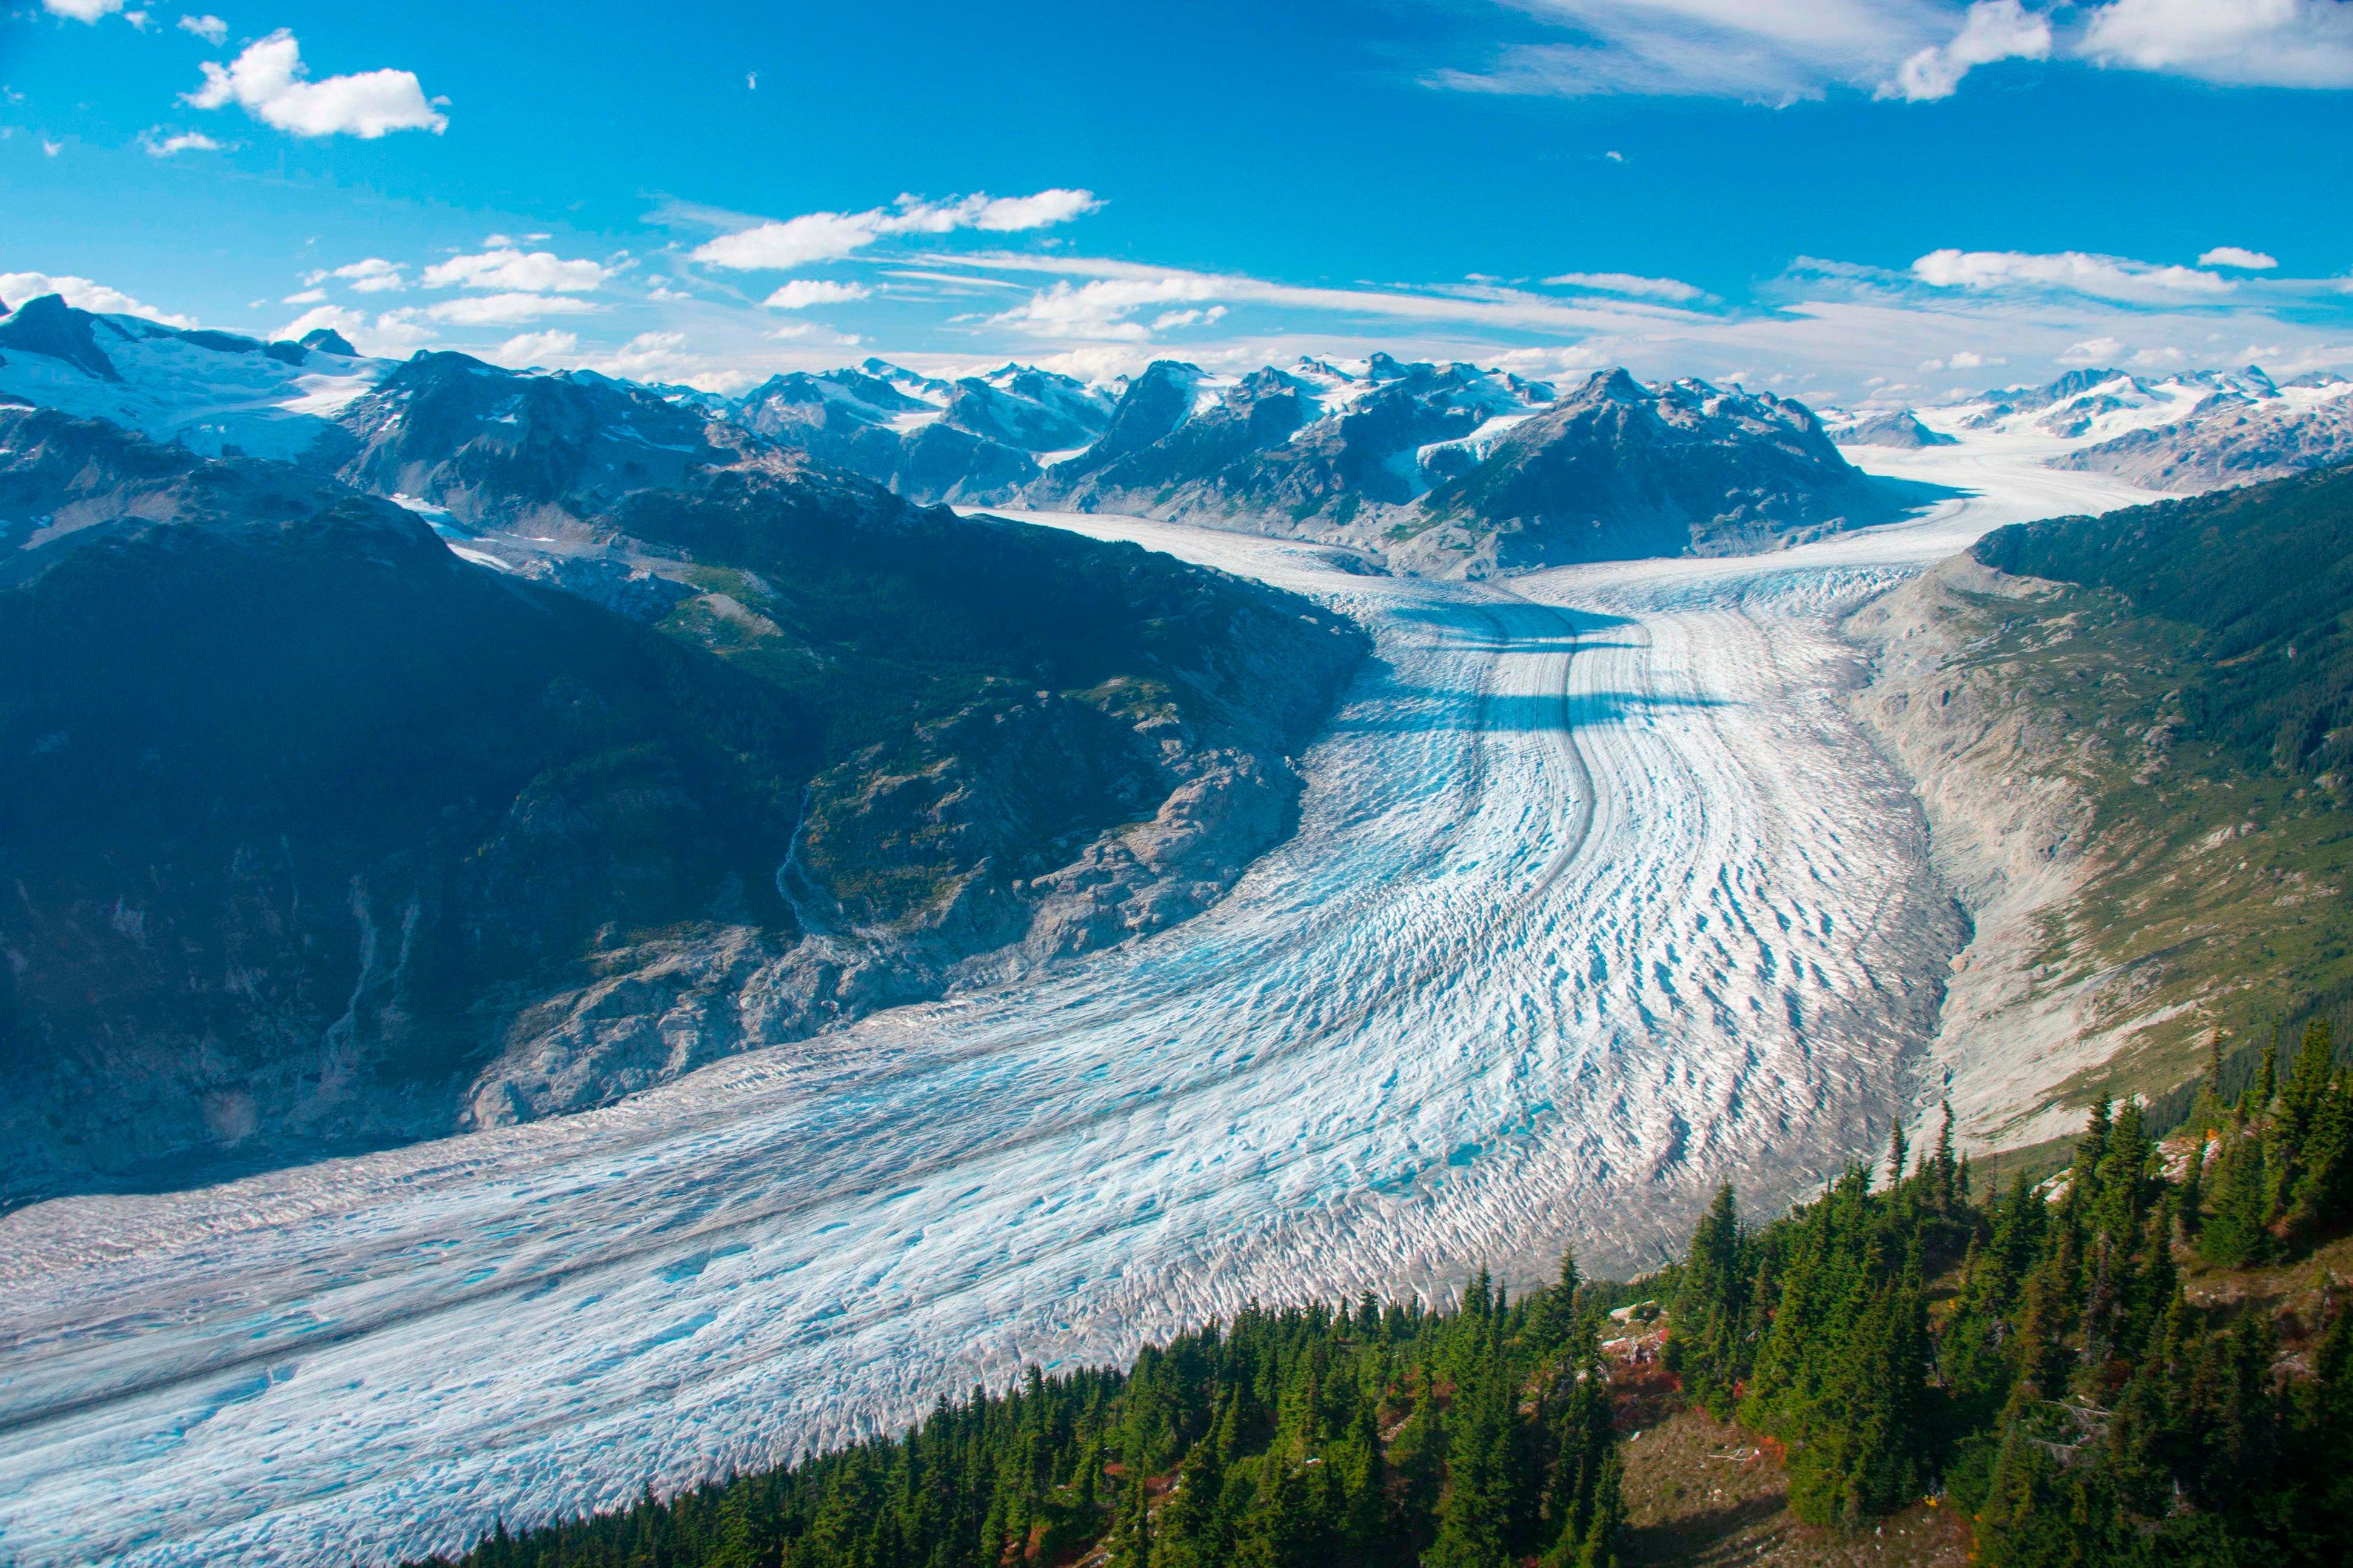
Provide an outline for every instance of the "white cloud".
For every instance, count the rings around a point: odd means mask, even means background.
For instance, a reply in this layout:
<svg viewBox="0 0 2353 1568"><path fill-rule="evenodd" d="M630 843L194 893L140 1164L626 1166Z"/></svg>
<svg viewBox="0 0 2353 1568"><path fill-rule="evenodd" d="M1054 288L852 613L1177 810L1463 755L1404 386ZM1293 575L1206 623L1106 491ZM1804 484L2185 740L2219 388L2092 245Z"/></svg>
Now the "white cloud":
<svg viewBox="0 0 2353 1568"><path fill-rule="evenodd" d="M513 366L545 365L555 360L574 356L578 347L577 336L558 329L521 334L508 340L487 356L496 362Z"/></svg>
<svg viewBox="0 0 2353 1568"><path fill-rule="evenodd" d="M1685 301L1700 298L1704 291L1681 280L1610 272L1599 273L1568 272L1543 279L1547 285L1582 289L1605 292Z"/></svg>
<svg viewBox="0 0 2353 1568"><path fill-rule="evenodd" d="M305 311L280 328L274 335L277 340L295 341L313 331L323 328L335 331L347 336L364 330L368 324L366 317L359 312L343 307L322 305ZM290 304L306 302L307 295L296 295L282 302Z"/></svg>
<svg viewBox="0 0 2353 1568"><path fill-rule="evenodd" d="M509 325L527 323L545 316L595 313L599 308L593 303L575 297L517 291L481 296L468 296L435 303L422 313L427 319L459 325Z"/></svg>
<svg viewBox="0 0 2353 1568"><path fill-rule="evenodd" d="M2057 363L2087 366L2107 363L2123 355L2126 345L2113 337L2102 336L2076 342L2057 357Z"/></svg>
<svg viewBox="0 0 2353 1568"><path fill-rule="evenodd" d="M62 151L63 143L58 141L43 139L40 143L45 155L51 158L57 157Z"/></svg>
<svg viewBox="0 0 2353 1568"><path fill-rule="evenodd" d="M183 14L176 25L179 29L192 34L216 47L225 43L228 30L227 23L216 16L208 14L195 16Z"/></svg>
<svg viewBox="0 0 2353 1568"><path fill-rule="evenodd" d="M648 382L684 383L707 391L725 393L738 391L760 378L754 372L741 367L725 365L692 350L685 334L675 331L650 331L638 335L617 351L584 361L584 367L618 378Z"/></svg>
<svg viewBox="0 0 2353 1568"><path fill-rule="evenodd" d="M611 275L611 269L593 260L562 258L547 251L525 252L508 245L473 255L461 255L427 268L420 279L427 287L566 293L594 291Z"/></svg>
<svg viewBox="0 0 2353 1568"><path fill-rule="evenodd" d="M183 100L193 107L210 110L236 103L262 122L299 135L317 137L341 133L374 140L394 131L421 129L441 133L448 121L427 99L414 72L388 68L311 81L300 55L298 41L290 30L281 29L250 45L227 67L204 62L205 83Z"/></svg>
<svg viewBox="0 0 2353 1568"><path fill-rule="evenodd" d="M406 286L399 266L381 258L370 258L332 269L328 275L346 280L354 292L377 292L401 289Z"/></svg>
<svg viewBox="0 0 2353 1568"><path fill-rule="evenodd" d="M310 288L283 298L280 302L288 305L311 305L323 302L327 297L323 289Z"/></svg>
<svg viewBox="0 0 2353 1568"><path fill-rule="evenodd" d="M321 305L310 310L277 330L276 338L293 341L322 327L338 331L364 354L392 357L404 355L418 347L436 341L438 333L413 310L382 313L371 321L364 312L343 306Z"/></svg>
<svg viewBox="0 0 2353 1568"><path fill-rule="evenodd" d="M1155 318L1151 324L1152 331L1164 331L1198 325L1210 324L1221 320L1228 312L1227 307L1220 305L1203 310L1198 309L1167 311Z"/></svg>
<svg viewBox="0 0 2353 1568"><path fill-rule="evenodd" d="M192 132L161 134L160 127L142 134L141 144L150 155L159 158L170 157L185 151L219 151L222 144L206 134Z"/></svg>
<svg viewBox="0 0 2353 1568"><path fill-rule="evenodd" d="M1442 69L1425 79L1431 87L1488 92L1581 96L1612 93L1725 97L1782 105L1842 87L1873 89L1880 97L1926 100L1948 97L1972 68L2007 58L2081 58L2106 67L2183 75L2215 83L2320 88L2353 86L2353 5L2344 0L2118 0L2066 6L2026 0L1500 0L1511 9L1557 25L1567 41L1509 44L1482 69Z"/></svg>
<svg viewBox="0 0 2353 1568"><path fill-rule="evenodd" d="M1885 79L1904 58L1954 37L1959 8L1933 0L1524 0L1525 8L1573 32L1575 43L1520 45L1504 50L1493 68L1480 72L1443 71L1430 79L1433 85L1473 90L1579 96L1613 93L1731 97L1779 104L1820 96L1835 85L1868 86Z"/></svg>
<svg viewBox="0 0 2353 1568"><path fill-rule="evenodd" d="M2236 247L2224 246L2212 248L2200 255L2198 259L2199 266L2223 266L2250 270L2268 270L2279 266L2276 258L2267 254Z"/></svg>
<svg viewBox="0 0 2353 1568"><path fill-rule="evenodd" d="M799 310L817 306L856 301L870 297L871 290L862 285L818 279L796 279L788 281L771 293L763 302L767 309Z"/></svg>
<svg viewBox="0 0 2353 1568"><path fill-rule="evenodd" d="M121 10L125 0L42 0L44 9L56 16L93 25L106 16Z"/></svg>
<svg viewBox="0 0 2353 1568"><path fill-rule="evenodd" d="M2353 5L2339 0L2116 0L2091 12L2079 52L2100 65L2184 75L2220 84L2322 88L2353 87Z"/></svg>
<svg viewBox="0 0 2353 1568"><path fill-rule="evenodd" d="M2235 285L2213 273L2179 266L2162 266L2117 258L2071 251L2059 253L1968 252L1948 247L1916 258L1911 271L1918 279L1934 287L1980 289L2024 287L2059 289L2121 300L2181 300L2185 296L2212 296L2229 293Z"/></svg>
<svg viewBox="0 0 2353 1568"><path fill-rule="evenodd" d="M1893 81L1882 85L1877 95L1917 101L1950 98L1965 75L1975 67L2013 58L2047 59L2053 36L2047 17L2025 10L2016 0L1980 0L1969 7L1960 32L1946 43L1922 48L1905 59Z"/></svg>
<svg viewBox="0 0 2353 1568"><path fill-rule="evenodd" d="M999 198L978 194L937 204L905 195L891 207L848 214L820 212L760 224L709 241L692 253L694 259L731 269L789 269L813 262L846 258L887 236L915 233L943 234L961 229L1003 232L1025 231L1062 223L1093 211L1101 205L1090 191L1055 188L1026 196Z"/></svg>
<svg viewBox="0 0 2353 1568"><path fill-rule="evenodd" d="M1953 369L1971 369L2008 363L2006 357L1997 355L1989 356L1965 350L1951 354L1947 363Z"/></svg>
<svg viewBox="0 0 2353 1568"><path fill-rule="evenodd" d="M1238 275L1200 273L1104 258L1003 253L944 254L934 258L944 265L1087 279L1082 285L1062 280L1034 293L1025 304L987 320L1035 336L1140 342L1150 336L1144 323L1129 319L1148 306L1265 305L1287 310L1578 336L1596 331L1639 331L1650 325L1697 320L1689 310L1663 304L1619 299L1567 300L1504 289L1426 293L1392 289L1298 287Z"/></svg>
<svg viewBox="0 0 2353 1568"><path fill-rule="evenodd" d="M134 315L182 329L196 327L195 319L153 308L120 290L81 277L32 272L0 273L0 298L13 309L31 299L51 294L60 295L70 307L100 313Z"/></svg>

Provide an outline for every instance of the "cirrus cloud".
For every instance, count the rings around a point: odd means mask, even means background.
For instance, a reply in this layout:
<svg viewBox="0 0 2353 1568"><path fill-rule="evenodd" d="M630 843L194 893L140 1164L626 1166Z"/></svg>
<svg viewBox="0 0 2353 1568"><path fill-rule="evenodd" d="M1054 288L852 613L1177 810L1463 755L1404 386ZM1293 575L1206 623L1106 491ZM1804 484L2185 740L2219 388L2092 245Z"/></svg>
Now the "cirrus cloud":
<svg viewBox="0 0 2353 1568"><path fill-rule="evenodd" d="M1425 85L1457 90L1565 96L1615 94L1735 98L1782 106L1843 88L1873 90L1877 97L1921 101L1949 98L1970 69L2002 60L2070 58L2101 67L2187 77L2212 83L2326 89L2353 86L2353 5L2344 0L2112 0L2070 6L2013 0L1498 0L1499 5L1559 27L1565 41L1516 42L1498 48L1483 68L1438 69Z"/></svg>
<svg viewBox="0 0 2353 1568"><path fill-rule="evenodd" d="M963 229L1004 233L1026 231L1064 223L1095 210L1102 205L1091 191L1052 188L1025 196L996 197L976 194L938 204L904 195L892 206L855 213L816 212L786 220L765 222L712 239L691 252L693 259L733 270L787 270L814 262L844 258L886 237L909 234L943 234Z"/></svg>
<svg viewBox="0 0 2353 1568"><path fill-rule="evenodd" d="M294 134L314 138L343 133L372 141L395 131L422 129L438 134L447 130L448 119L427 98L415 73L389 68L311 80L293 32L282 28L249 46L227 66L203 62L204 84L183 98L192 107L214 110L235 102L258 121Z"/></svg>
<svg viewBox="0 0 2353 1568"><path fill-rule="evenodd" d="M1610 272L1567 272L1543 279L1545 284L1610 293L1685 301L1702 298L1703 290L1677 279Z"/></svg>

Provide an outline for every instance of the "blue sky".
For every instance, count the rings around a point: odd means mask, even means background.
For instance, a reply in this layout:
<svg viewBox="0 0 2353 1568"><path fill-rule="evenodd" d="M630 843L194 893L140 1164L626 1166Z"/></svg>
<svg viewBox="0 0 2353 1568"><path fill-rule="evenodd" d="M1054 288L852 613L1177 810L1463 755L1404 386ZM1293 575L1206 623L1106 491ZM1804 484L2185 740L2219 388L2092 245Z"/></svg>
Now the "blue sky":
<svg viewBox="0 0 2353 1568"><path fill-rule="evenodd" d="M1409 0L1346 5L606 5L294 4L219 10L105 0L0 0L0 300L55 283L80 301L262 333L333 323L371 353L432 347L728 388L776 369L885 356L933 370L1020 359L1107 374L1166 354L1232 369L1305 353L1459 356L1556 374L1620 362L1647 376L1694 374L1826 399L1926 396L2103 360L2161 368L2259 359L2277 374L2353 363L2353 7L2339 0L2125 0L2057 6L2018 0Z"/></svg>

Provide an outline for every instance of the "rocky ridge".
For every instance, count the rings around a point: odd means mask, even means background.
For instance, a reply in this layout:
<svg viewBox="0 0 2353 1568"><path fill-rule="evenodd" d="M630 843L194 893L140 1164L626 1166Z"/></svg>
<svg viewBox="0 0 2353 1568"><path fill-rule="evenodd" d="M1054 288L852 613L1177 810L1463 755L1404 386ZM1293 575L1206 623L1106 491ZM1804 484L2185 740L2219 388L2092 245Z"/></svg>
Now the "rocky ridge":
<svg viewBox="0 0 2353 1568"><path fill-rule="evenodd" d="M7 1191L418 1136L597 1105L728 1053L1155 930L1200 910L1290 826L1301 750L1363 654L1347 623L1276 592L1059 531L918 508L871 483L706 425L662 398L592 378L520 377L455 356L427 356L381 382L332 440L346 473L394 492L397 505L302 467L159 446L115 425L23 407L0 412L0 638L10 649L0 736L23 792L0 843L19 896L0 929L12 963L0 1009L13 1108ZM77 778L154 776L154 793Z"/></svg>

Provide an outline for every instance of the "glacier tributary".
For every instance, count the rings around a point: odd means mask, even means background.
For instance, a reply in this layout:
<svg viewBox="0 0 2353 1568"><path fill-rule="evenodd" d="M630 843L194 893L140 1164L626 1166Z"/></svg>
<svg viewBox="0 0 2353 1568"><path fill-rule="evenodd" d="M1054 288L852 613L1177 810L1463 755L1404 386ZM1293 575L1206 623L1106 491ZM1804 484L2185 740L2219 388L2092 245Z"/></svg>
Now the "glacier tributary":
<svg viewBox="0 0 2353 1568"><path fill-rule="evenodd" d="M1301 829L1199 919L1037 981L879 1016L831 1035L754 1051L603 1111L271 1173L189 1194L60 1199L0 1217L0 1563L380 1562L456 1547L485 1529L586 1510L904 1424L945 1392L1014 1379L1023 1363L1124 1361L1139 1343L1258 1300L1445 1291L1480 1264L1528 1284L1572 1241L1593 1268L1624 1272L1666 1257L1719 1179L1767 1205L1815 1184L1908 1109L1961 921L1928 868L1924 824L1908 793L1836 703L1853 660L1833 628L1847 608L1999 521L2114 503L2098 477L2034 473L2031 486L1949 505L1922 521L1757 559L1635 563L1554 572L1496 587L1353 575L1314 547L1116 518L1042 519L1262 577L1346 608L1376 633L1379 658L1310 757Z"/></svg>

